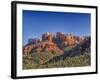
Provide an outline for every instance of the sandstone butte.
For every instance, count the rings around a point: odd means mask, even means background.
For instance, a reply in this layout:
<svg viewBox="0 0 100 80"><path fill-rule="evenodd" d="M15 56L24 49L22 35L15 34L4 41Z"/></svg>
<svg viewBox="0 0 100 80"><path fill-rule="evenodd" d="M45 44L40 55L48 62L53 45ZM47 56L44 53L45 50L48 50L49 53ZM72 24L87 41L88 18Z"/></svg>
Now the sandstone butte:
<svg viewBox="0 0 100 80"><path fill-rule="evenodd" d="M42 39L38 39L34 38L35 39L29 39L28 43L23 47L23 54L28 55L29 53L30 55L32 51L34 51L38 53L42 51L43 52L47 52L48 53L52 52L57 54L58 56L62 54L63 54L63 52L62 48L68 47L71 48L78 44L80 44L84 41L83 38L79 37L80 36L75 36L71 34L65 34L61 32L57 32L56 35L52 35L51 33L47 32L42 35Z"/></svg>

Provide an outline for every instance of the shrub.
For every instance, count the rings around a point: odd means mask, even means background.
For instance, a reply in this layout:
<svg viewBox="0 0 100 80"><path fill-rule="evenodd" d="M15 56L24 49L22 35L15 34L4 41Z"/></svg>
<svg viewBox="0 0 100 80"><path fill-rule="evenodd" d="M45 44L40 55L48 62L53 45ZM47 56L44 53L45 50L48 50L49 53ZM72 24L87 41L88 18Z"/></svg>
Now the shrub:
<svg viewBox="0 0 100 80"><path fill-rule="evenodd" d="M28 56L24 56L23 59L23 69L32 69L47 68L52 68L67 67L79 67L86 66L90 66L91 63L89 62L91 61L90 58L90 54L89 53L85 53L82 55L71 57L67 57L64 59L61 58L57 61L54 60L50 62L47 61L50 59L51 59L56 56L57 55L55 55L51 53L47 53L41 52L42 53L37 54L39 53L34 53Z"/></svg>

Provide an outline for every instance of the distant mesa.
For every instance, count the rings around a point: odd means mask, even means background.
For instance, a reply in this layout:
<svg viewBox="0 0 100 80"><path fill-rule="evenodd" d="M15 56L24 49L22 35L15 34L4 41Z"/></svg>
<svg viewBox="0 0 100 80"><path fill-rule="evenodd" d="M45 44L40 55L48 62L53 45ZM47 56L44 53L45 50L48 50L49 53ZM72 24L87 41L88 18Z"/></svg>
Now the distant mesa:
<svg viewBox="0 0 100 80"><path fill-rule="evenodd" d="M32 39L34 38L30 38L28 41L29 44L35 44L41 42L41 39L36 38Z"/></svg>

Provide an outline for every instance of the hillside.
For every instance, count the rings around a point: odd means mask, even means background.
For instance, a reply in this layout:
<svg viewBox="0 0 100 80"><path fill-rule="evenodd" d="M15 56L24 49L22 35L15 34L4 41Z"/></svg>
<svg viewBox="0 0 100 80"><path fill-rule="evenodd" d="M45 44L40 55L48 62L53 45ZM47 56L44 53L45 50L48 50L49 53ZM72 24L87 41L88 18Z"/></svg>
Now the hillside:
<svg viewBox="0 0 100 80"><path fill-rule="evenodd" d="M91 41L90 40L90 36L87 36L81 37L70 34L65 34L61 32L58 32L54 35L51 34L51 33L45 32L47 33L44 33L40 39L34 38L29 39L27 44L25 46L24 44L23 51L23 69L27 69L42 68L46 68L63 67L68 67L85 66L89 66L90 64L90 56L91 54L90 49L90 45Z"/></svg>

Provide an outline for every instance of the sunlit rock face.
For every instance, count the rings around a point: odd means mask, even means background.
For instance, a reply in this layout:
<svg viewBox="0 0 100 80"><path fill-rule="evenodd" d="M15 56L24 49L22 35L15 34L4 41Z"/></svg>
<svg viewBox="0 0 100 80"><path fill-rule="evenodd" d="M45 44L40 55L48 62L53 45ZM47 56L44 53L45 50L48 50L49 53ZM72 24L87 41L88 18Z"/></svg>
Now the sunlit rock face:
<svg viewBox="0 0 100 80"><path fill-rule="evenodd" d="M37 52L42 52L43 51L44 52L57 54L58 55L63 54L63 51L59 49L59 48L55 43L47 41L43 42L42 42L38 44L35 46L34 47L34 51Z"/></svg>
<svg viewBox="0 0 100 80"><path fill-rule="evenodd" d="M69 47L73 47L81 43L82 39L81 37L72 35L73 34L65 34L61 32L57 32L56 35L55 39L54 37L54 41L60 48Z"/></svg>
<svg viewBox="0 0 100 80"><path fill-rule="evenodd" d="M37 53L41 52L54 53L58 55L64 54L63 53L63 48L73 48L77 46L78 45L83 47L82 51L83 50L85 49L85 48L90 46L90 37L86 37L82 38L81 37L70 34L65 34L61 32L57 32L56 34L52 36L52 34L48 32L47 32L43 34L41 39L37 38L33 38L29 39L27 44L23 47L23 53L27 55L35 52Z"/></svg>
<svg viewBox="0 0 100 80"><path fill-rule="evenodd" d="M72 34L68 34L64 37L66 38L63 40L67 42L67 46L70 47L74 46L75 42L75 40Z"/></svg>
<svg viewBox="0 0 100 80"><path fill-rule="evenodd" d="M63 48L64 47L71 47L75 44L75 40L72 34L65 34L61 32L57 32L56 35L56 40L55 40L57 44L58 42L58 46Z"/></svg>
<svg viewBox="0 0 100 80"><path fill-rule="evenodd" d="M38 53L41 52L53 53L57 55L59 55L63 54L63 51L60 49L59 48L55 43L47 41L43 42L41 42L37 44L33 45L29 45L25 47L24 48L23 52L24 50L24 54L28 55L29 54L32 52Z"/></svg>
<svg viewBox="0 0 100 80"><path fill-rule="evenodd" d="M43 34L42 37L42 41L48 41L52 42L52 34L48 32L47 32Z"/></svg>

